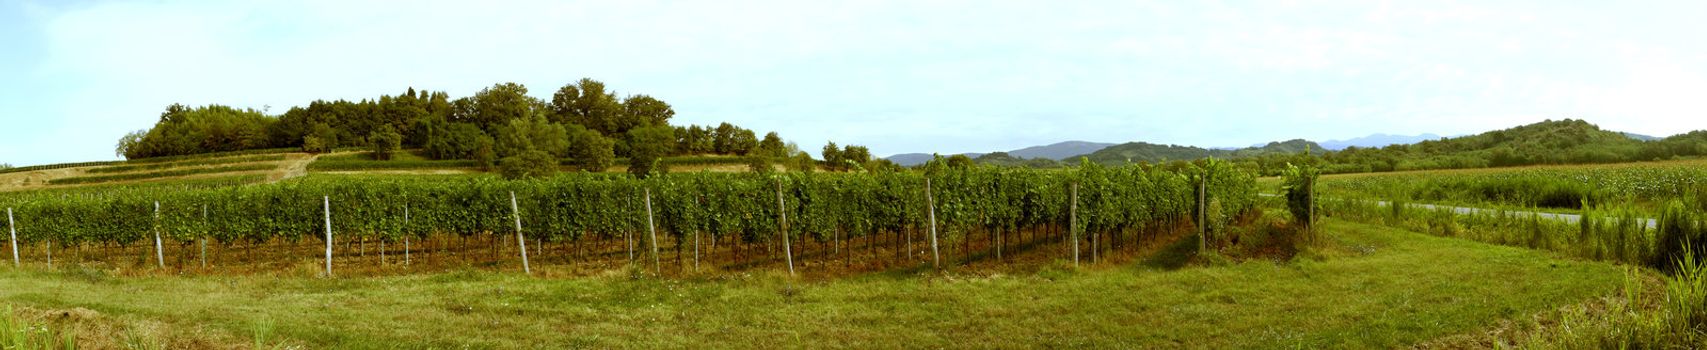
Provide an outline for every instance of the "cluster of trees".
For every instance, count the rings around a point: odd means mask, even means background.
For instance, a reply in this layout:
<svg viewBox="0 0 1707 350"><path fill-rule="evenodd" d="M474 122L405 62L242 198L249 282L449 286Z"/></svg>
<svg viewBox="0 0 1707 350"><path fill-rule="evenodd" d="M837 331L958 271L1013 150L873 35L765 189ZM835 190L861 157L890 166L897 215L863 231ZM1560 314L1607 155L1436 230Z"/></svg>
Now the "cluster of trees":
<svg viewBox="0 0 1707 350"><path fill-rule="evenodd" d="M662 171L659 160L670 155L725 155L785 158L800 152L774 132L766 134L762 140L751 130L726 123L713 127L668 125L675 112L668 103L645 94L619 97L601 82L586 78L559 88L549 100L530 97L526 87L515 83L497 84L468 97L453 99L446 93L409 90L400 95L360 101L315 101L304 107L296 107L276 117L257 110L214 105L193 108L175 104L167 108L153 128L128 134L117 145L117 154L133 159L265 148L297 148L310 152L327 152L347 146L371 149L376 159L389 159L393 153L406 148L420 148L428 158L474 160L485 166L497 166L506 175L525 176L550 173L562 162L587 171L600 171L627 157L630 172L641 176Z"/></svg>

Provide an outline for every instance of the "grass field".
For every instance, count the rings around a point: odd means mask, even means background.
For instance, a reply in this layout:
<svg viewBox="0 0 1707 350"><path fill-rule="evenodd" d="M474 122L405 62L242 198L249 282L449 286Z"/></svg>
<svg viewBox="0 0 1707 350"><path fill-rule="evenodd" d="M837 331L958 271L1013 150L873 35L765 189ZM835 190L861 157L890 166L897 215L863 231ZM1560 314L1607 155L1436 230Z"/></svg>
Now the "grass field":
<svg viewBox="0 0 1707 350"><path fill-rule="evenodd" d="M1609 264L1560 259L1543 252L1482 244L1342 221L1328 221L1320 241L1291 262L1259 260L1175 269L1143 261L1084 269L1050 267L1031 274L897 271L824 281L798 281L765 271L683 279L636 278L620 270L596 277L539 280L514 273L473 271L391 277L325 279L272 275L115 277L98 270L0 271L0 303L16 306L19 319L77 333L79 345L123 347L139 344L169 347L244 348L258 343L347 348L450 347L493 348L660 348L1013 348L1017 347L1122 348L1388 348L1479 334L1485 328L1616 293L1626 277L1622 268Z"/></svg>
<svg viewBox="0 0 1707 350"><path fill-rule="evenodd" d="M1678 160L1671 161L1584 165L1558 165L1499 168L1419 171L1333 175L1323 176L1318 190L1323 196L1349 198L1398 199L1415 202L1491 208L1522 208L1553 212L1577 213L1585 201L1594 206L1625 206L1650 215L1670 199L1691 202L1700 209L1707 210L1707 160ZM1258 182L1270 193L1278 193L1278 179L1264 179Z"/></svg>

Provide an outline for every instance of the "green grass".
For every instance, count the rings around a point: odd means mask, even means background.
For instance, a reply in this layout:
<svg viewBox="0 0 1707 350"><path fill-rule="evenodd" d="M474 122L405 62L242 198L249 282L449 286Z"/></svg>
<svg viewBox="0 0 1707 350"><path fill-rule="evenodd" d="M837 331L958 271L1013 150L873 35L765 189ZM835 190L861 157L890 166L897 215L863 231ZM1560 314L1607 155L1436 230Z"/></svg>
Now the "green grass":
<svg viewBox="0 0 1707 350"><path fill-rule="evenodd" d="M227 164L282 161L286 159L286 155L280 154L258 155L203 159L197 159L160 163L149 163L129 165L122 165L102 167L88 170L87 173L94 174L117 173L158 170L164 169Z"/></svg>
<svg viewBox="0 0 1707 350"><path fill-rule="evenodd" d="M1208 267L1160 268L1140 264L1085 270L1051 267L1026 275L947 275L895 272L816 282L795 281L764 271L685 280L636 279L619 272L600 277L540 279L509 272L462 272L356 279L320 279L289 271L276 276L201 276L113 277L81 271L0 271L0 302L47 310L86 308L114 318L153 320L184 328L239 335L260 334L314 348L524 348L528 347L659 348L764 348L797 347L907 348L1173 348L1391 348L1487 328L1502 320L1522 317L1617 292L1625 273L1611 264L1556 259L1542 252L1423 235L1384 227L1329 220L1322 228L1323 242L1292 262L1255 261Z"/></svg>
<svg viewBox="0 0 1707 350"><path fill-rule="evenodd" d="M49 184L58 185L99 183L163 178L205 174L258 171L275 169L279 166L272 164L243 164L204 168L178 169L139 173L130 173L111 175L85 176L64 178L49 180Z"/></svg>

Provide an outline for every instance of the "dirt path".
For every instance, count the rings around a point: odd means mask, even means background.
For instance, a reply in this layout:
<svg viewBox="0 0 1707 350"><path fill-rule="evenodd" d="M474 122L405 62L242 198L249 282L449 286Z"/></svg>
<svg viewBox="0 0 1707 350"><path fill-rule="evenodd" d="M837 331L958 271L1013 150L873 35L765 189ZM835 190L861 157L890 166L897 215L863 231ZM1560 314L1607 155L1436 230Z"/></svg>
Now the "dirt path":
<svg viewBox="0 0 1707 350"><path fill-rule="evenodd" d="M276 182L291 178L307 176L307 167L318 158L321 154L310 154L294 153L287 156L286 161L282 163L279 170L268 175L267 183Z"/></svg>

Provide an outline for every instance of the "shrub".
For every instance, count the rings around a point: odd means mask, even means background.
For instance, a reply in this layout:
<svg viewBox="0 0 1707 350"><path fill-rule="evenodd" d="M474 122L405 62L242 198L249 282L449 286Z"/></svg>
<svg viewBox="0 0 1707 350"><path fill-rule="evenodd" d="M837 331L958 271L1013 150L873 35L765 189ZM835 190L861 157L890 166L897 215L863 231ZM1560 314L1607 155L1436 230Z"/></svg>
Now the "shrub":
<svg viewBox="0 0 1707 350"><path fill-rule="evenodd" d="M331 152L333 148L329 143L317 136L310 135L303 138L303 142L302 151L310 153L324 153Z"/></svg>
<svg viewBox="0 0 1707 350"><path fill-rule="evenodd" d="M775 170L769 158L764 156L755 155L746 157L749 170L756 173L765 174L771 173Z"/></svg>
<svg viewBox="0 0 1707 350"><path fill-rule="evenodd" d="M1287 169L1283 171L1283 186L1288 209L1294 218L1294 222L1309 228L1313 225L1314 188L1316 181L1319 176L1319 170L1314 167L1308 165L1300 167L1289 163Z"/></svg>
<svg viewBox="0 0 1707 350"><path fill-rule="evenodd" d="M614 146L614 141L601 135L596 131L586 129L576 126L571 128L570 135L572 140L569 147L572 164L582 171L595 172L602 172L615 163Z"/></svg>
<svg viewBox="0 0 1707 350"><path fill-rule="evenodd" d="M538 150L528 150L516 156L504 158L500 161L499 172L505 179L516 179L544 177L554 174L557 170L558 161L547 152Z"/></svg>
<svg viewBox="0 0 1707 350"><path fill-rule="evenodd" d="M372 152L372 157L377 160L390 160L392 157L392 153L401 148L402 140L403 136L389 126L384 126L380 130L373 133L368 136L369 145Z"/></svg>

